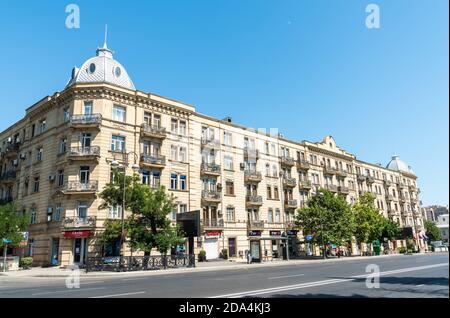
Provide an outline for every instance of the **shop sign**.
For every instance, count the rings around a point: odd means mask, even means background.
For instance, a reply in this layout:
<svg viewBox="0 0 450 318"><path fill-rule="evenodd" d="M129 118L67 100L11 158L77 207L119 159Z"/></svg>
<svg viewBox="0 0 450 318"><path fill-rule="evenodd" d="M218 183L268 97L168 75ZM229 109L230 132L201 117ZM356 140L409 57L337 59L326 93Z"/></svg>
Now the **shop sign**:
<svg viewBox="0 0 450 318"><path fill-rule="evenodd" d="M90 236L91 235L91 231L87 230L83 230L85 231L68 231L64 232L64 237L67 238L86 238Z"/></svg>
<svg viewBox="0 0 450 318"><path fill-rule="evenodd" d="M277 230L272 230L274 231L269 231L269 235L272 236L281 236L281 231Z"/></svg>
<svg viewBox="0 0 450 318"><path fill-rule="evenodd" d="M208 238L219 238L221 235L221 233L217 231L207 231L209 232L205 232L205 237Z"/></svg>
<svg viewBox="0 0 450 318"><path fill-rule="evenodd" d="M248 234L249 237L260 237L261 235L261 231L259 230L251 230L253 231L249 231Z"/></svg>

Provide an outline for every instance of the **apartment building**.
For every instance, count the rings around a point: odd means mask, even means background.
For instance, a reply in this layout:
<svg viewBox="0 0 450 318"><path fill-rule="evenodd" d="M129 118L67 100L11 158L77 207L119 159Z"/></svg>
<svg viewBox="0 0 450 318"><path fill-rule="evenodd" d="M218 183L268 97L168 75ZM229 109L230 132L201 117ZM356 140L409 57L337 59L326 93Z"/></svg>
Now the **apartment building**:
<svg viewBox="0 0 450 318"><path fill-rule="evenodd" d="M195 107L178 101L137 90L124 67L114 59L113 53L105 44L94 57L86 61L81 68L74 68L69 82L65 89L41 100L27 109L25 117L0 134L0 199L4 202L16 199L22 212L30 215L29 239L26 254L32 255L37 265L50 264L65 265L85 262L87 256L114 255L119 251L117 245L108 247L105 251L96 240L106 219L120 218L123 212L119 206L100 211L101 200L96 196L111 179L112 162L129 163L126 173L132 175L131 164L139 165L139 173L143 183L151 187L162 185L175 196L177 205L170 217L174 222L178 213L201 210L202 235L196 239L196 251L205 250L209 259L217 258L222 249L226 249L230 258L244 257L246 250L250 250L255 258L282 257L287 249L293 257L304 248L303 237L293 224L295 211L322 187L345 197L350 204L366 191L376 195L376 204L384 215L413 230L419 248L426 248L422 236L424 232L416 174L396 155L385 167L364 162L339 147L331 135L318 142L288 140L279 134L247 128L236 124L229 118L219 120L196 112ZM406 243L400 240L391 244L401 245Z"/></svg>

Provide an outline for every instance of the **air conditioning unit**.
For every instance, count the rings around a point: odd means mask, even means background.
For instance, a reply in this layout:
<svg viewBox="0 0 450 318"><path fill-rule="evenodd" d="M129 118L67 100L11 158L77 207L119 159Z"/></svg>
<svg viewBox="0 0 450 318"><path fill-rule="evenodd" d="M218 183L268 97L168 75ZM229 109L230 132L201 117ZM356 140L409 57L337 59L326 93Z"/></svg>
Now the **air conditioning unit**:
<svg viewBox="0 0 450 318"><path fill-rule="evenodd" d="M14 167L15 165L17 168L18 164L18 160L16 159L15 161L14 159L12 163Z"/></svg>
<svg viewBox="0 0 450 318"><path fill-rule="evenodd" d="M53 207L49 206L47 209L47 214L49 214L53 213Z"/></svg>
<svg viewBox="0 0 450 318"><path fill-rule="evenodd" d="M12 138L10 136L7 140L8 143L11 143L12 142Z"/></svg>
<svg viewBox="0 0 450 318"><path fill-rule="evenodd" d="M20 154L20 159L25 160L26 158L26 154L22 153L24 154Z"/></svg>
<svg viewBox="0 0 450 318"><path fill-rule="evenodd" d="M48 178L49 181L51 182L55 181L55 175L50 175Z"/></svg>
<svg viewBox="0 0 450 318"><path fill-rule="evenodd" d="M19 138L17 138L16 141L17 144L21 143L21 139Z"/></svg>

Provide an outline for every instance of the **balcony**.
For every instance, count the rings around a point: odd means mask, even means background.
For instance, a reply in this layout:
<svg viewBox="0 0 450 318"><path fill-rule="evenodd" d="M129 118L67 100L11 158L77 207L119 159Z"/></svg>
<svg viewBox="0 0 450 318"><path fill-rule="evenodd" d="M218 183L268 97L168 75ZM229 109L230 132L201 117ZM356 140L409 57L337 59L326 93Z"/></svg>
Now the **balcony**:
<svg viewBox="0 0 450 318"><path fill-rule="evenodd" d="M282 156L280 157L281 161L281 165L291 167L295 165L295 159L291 157L286 156Z"/></svg>
<svg viewBox="0 0 450 318"><path fill-rule="evenodd" d="M76 217L74 218L64 218L62 221L62 226L63 230L90 229L95 228L96 224L96 217L86 217L84 218Z"/></svg>
<svg viewBox="0 0 450 318"><path fill-rule="evenodd" d="M285 208L290 209L296 209L298 207L298 203L297 200L285 200L284 204L285 206Z"/></svg>
<svg viewBox="0 0 450 318"><path fill-rule="evenodd" d="M93 146L89 147L80 147L70 148L68 154L67 153L67 158L71 160L85 160L96 159L100 157L100 147L96 146Z"/></svg>
<svg viewBox="0 0 450 318"><path fill-rule="evenodd" d="M263 231L264 229L264 221L254 221L251 220L247 221L247 229L248 231L252 231L256 230Z"/></svg>
<svg viewBox="0 0 450 318"><path fill-rule="evenodd" d="M0 205L8 204L9 203L13 202L13 198L10 196L8 196L2 199L0 199Z"/></svg>
<svg viewBox="0 0 450 318"><path fill-rule="evenodd" d="M259 150L250 148L244 148L243 152L244 154L244 158L247 162L250 159L256 160L258 160L260 159L260 155Z"/></svg>
<svg viewBox="0 0 450 318"><path fill-rule="evenodd" d="M367 183L374 183L375 181L375 177L371 176L367 176L366 179Z"/></svg>
<svg viewBox="0 0 450 318"><path fill-rule="evenodd" d="M62 192L65 194L95 194L98 190L98 181L91 181L86 183L78 182L69 182L63 187Z"/></svg>
<svg viewBox="0 0 450 318"><path fill-rule="evenodd" d="M165 139L167 136L167 132L165 128L159 126L146 124L145 123L141 125L141 136L156 138L161 139Z"/></svg>
<svg viewBox="0 0 450 318"><path fill-rule="evenodd" d="M308 161L304 160L298 160L297 163L297 169L303 170L307 170L310 169L310 163Z"/></svg>
<svg viewBox="0 0 450 318"><path fill-rule="evenodd" d="M401 190L409 190L409 189L408 185L404 184L398 184L398 188Z"/></svg>
<svg viewBox="0 0 450 318"><path fill-rule="evenodd" d="M201 174L203 175L207 175L220 176L221 174L221 166L213 163L202 163L201 168Z"/></svg>
<svg viewBox="0 0 450 318"><path fill-rule="evenodd" d="M324 173L330 175L335 175L338 170L337 168L326 165L325 167L324 165Z"/></svg>
<svg viewBox="0 0 450 318"><path fill-rule="evenodd" d="M89 115L73 115L70 119L70 127L75 128L96 128L100 126L102 121L102 115L100 114L93 114Z"/></svg>
<svg viewBox="0 0 450 318"><path fill-rule="evenodd" d="M14 170L11 170L7 171L0 176L0 181L7 183L14 182L14 181L17 176L17 172Z"/></svg>
<svg viewBox="0 0 450 318"><path fill-rule="evenodd" d="M399 201L402 203L406 203L407 202L407 198L404 196L399 196Z"/></svg>
<svg viewBox="0 0 450 318"><path fill-rule="evenodd" d="M256 195L248 195L250 196L246 196L246 202L247 206L260 206L264 203L263 202L262 196Z"/></svg>
<svg viewBox="0 0 450 318"><path fill-rule="evenodd" d="M288 187L292 188L296 186L297 182L295 178L289 177L284 177L283 180L283 185L284 187Z"/></svg>
<svg viewBox="0 0 450 318"><path fill-rule="evenodd" d="M253 171L245 171L244 174L244 178L245 182L258 182L262 181L262 176L261 172Z"/></svg>
<svg viewBox="0 0 450 318"><path fill-rule="evenodd" d="M164 168L166 164L166 160L165 156L157 155L151 155L141 154L140 160L140 164L144 166L155 168Z"/></svg>
<svg viewBox="0 0 450 318"><path fill-rule="evenodd" d="M336 171L336 175L344 178L348 176L348 175L347 171L341 169L337 169Z"/></svg>
<svg viewBox="0 0 450 318"><path fill-rule="evenodd" d="M393 181L388 180L384 180L384 183L385 187L389 187L393 185L392 182Z"/></svg>
<svg viewBox="0 0 450 318"><path fill-rule="evenodd" d="M311 181L307 180L300 180L299 183L299 188L301 189L308 190L312 188L312 184Z"/></svg>
<svg viewBox="0 0 450 318"><path fill-rule="evenodd" d="M287 229L296 229L299 227L294 223L296 222L288 221L284 223L286 224L285 225Z"/></svg>
<svg viewBox="0 0 450 318"><path fill-rule="evenodd" d="M202 201L206 203L220 203L221 201L221 192L217 191L211 191L203 190L202 193Z"/></svg>
<svg viewBox="0 0 450 318"><path fill-rule="evenodd" d="M389 195L385 195L385 198L387 202L390 202L395 200L395 197L393 195L387 194Z"/></svg>
<svg viewBox="0 0 450 318"><path fill-rule="evenodd" d="M341 194L345 194L345 195L349 194L349 189L350 191L349 187L343 186L339 186L338 188L338 192Z"/></svg>
<svg viewBox="0 0 450 318"><path fill-rule="evenodd" d="M367 178L368 177L362 174L358 174L357 177L357 181L360 182L365 182Z"/></svg>
<svg viewBox="0 0 450 318"><path fill-rule="evenodd" d="M337 193L338 191L338 186L334 185L328 185L330 184L326 185L325 184L325 189L326 189L333 193Z"/></svg>
<svg viewBox="0 0 450 318"><path fill-rule="evenodd" d="M218 148L220 145L220 141L212 136L208 136L206 137L202 137L201 139L201 143L202 147L207 148Z"/></svg>
<svg viewBox="0 0 450 318"><path fill-rule="evenodd" d="M6 148L5 157L7 158L15 156L17 156L19 151L20 147L19 143L11 143L13 144L9 144Z"/></svg>
<svg viewBox="0 0 450 318"><path fill-rule="evenodd" d="M204 230L222 230L224 227L224 220L222 219L204 219L200 222L202 222L202 226Z"/></svg>
<svg viewBox="0 0 450 318"><path fill-rule="evenodd" d="M413 185L409 185L409 190L412 192L418 192L418 191L417 187Z"/></svg>

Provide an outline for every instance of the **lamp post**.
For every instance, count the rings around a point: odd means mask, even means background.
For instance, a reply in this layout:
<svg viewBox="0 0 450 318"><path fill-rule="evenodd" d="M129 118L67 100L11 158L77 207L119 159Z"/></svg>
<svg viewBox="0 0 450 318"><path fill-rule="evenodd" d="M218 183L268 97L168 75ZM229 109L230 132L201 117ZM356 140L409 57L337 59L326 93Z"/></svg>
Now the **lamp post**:
<svg viewBox="0 0 450 318"><path fill-rule="evenodd" d="M130 154L134 154L134 164L131 165L133 172L138 172L140 168L137 163L137 159L138 155L134 152L124 153L123 166L116 160L111 161L111 166L116 169L123 167L123 192L122 202L121 225L120 248L120 257L119 268L121 268L123 261L124 252L123 248L125 227L124 224L125 217L126 185L126 169L129 165L128 158Z"/></svg>

